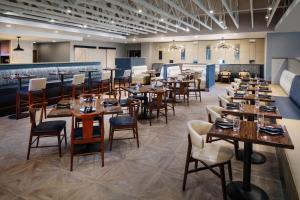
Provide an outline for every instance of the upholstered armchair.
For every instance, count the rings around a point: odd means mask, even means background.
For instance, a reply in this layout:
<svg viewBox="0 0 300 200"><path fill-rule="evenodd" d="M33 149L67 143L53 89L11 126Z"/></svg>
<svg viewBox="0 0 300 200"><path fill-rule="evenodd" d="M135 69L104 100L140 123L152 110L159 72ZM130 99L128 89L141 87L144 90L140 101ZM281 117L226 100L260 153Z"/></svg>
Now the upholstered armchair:
<svg viewBox="0 0 300 200"><path fill-rule="evenodd" d="M226 108L227 103L231 103L232 101L231 97L227 95L226 96L224 95L219 95L218 98L220 107Z"/></svg>
<svg viewBox="0 0 300 200"><path fill-rule="evenodd" d="M149 84L150 82L150 77L147 73L146 75L147 70L148 70L146 65L143 65L139 66L132 66L132 83L135 84L139 82L142 84Z"/></svg>
<svg viewBox="0 0 300 200"><path fill-rule="evenodd" d="M172 77L178 77L179 74L181 74L181 70L179 66L171 66L167 68L167 78Z"/></svg>
<svg viewBox="0 0 300 200"><path fill-rule="evenodd" d="M241 79L245 79L250 78L250 73L246 71L243 71L239 72L239 78Z"/></svg>
<svg viewBox="0 0 300 200"><path fill-rule="evenodd" d="M188 137L188 149L185 168L183 183L183 190L185 190L186 183L187 179L187 174L196 172L202 170L209 169L214 172L215 175L220 178L221 182L221 186L223 195L223 199L227 199L226 191L225 174L225 165L229 166L228 167L229 178L231 182L232 180L231 160L233 156L233 152L230 148L213 143L205 143L206 136L210 129L212 125L211 123L199 120L190 120L187 124L189 134ZM195 162L195 169L189 170L189 162ZM206 167L198 167L198 162L199 162ZM220 171L215 170L212 168L219 168Z"/></svg>
<svg viewBox="0 0 300 200"><path fill-rule="evenodd" d="M208 120L210 123L214 123L216 120L216 119L221 117L222 115L222 111L225 109L219 106L212 105L208 105L206 108L206 109L208 116Z"/></svg>

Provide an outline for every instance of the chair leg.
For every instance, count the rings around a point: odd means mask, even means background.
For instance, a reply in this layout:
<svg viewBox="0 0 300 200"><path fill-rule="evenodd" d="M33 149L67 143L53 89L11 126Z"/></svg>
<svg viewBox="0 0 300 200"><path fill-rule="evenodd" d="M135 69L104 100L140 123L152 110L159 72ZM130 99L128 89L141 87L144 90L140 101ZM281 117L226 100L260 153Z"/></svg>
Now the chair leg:
<svg viewBox="0 0 300 200"><path fill-rule="evenodd" d="M37 139L36 148L38 147L39 143L39 141L40 137L38 135Z"/></svg>
<svg viewBox="0 0 300 200"><path fill-rule="evenodd" d="M228 168L229 178L231 182L233 179L232 172L231 161L229 161L228 164Z"/></svg>
<svg viewBox="0 0 300 200"><path fill-rule="evenodd" d="M70 162L70 171L73 171L73 159L74 147L72 143L71 145L71 149Z"/></svg>
<svg viewBox="0 0 300 200"><path fill-rule="evenodd" d="M190 158L191 148L189 144L188 148L186 160L184 175L182 190L185 191L185 189L187 178L189 166L189 162Z"/></svg>
<svg viewBox="0 0 300 200"><path fill-rule="evenodd" d="M57 136L58 141L59 155L59 157L63 156L61 154L61 148L60 135Z"/></svg>
<svg viewBox="0 0 300 200"><path fill-rule="evenodd" d="M102 167L104 167L104 143L102 140L101 145L101 155Z"/></svg>
<svg viewBox="0 0 300 200"><path fill-rule="evenodd" d="M152 124L152 119L151 121L152 117L152 108L150 108L149 115L150 127Z"/></svg>
<svg viewBox="0 0 300 200"><path fill-rule="evenodd" d="M111 139L110 142L110 152L112 150L113 138L114 133L114 129L112 127L110 134Z"/></svg>
<svg viewBox="0 0 300 200"><path fill-rule="evenodd" d="M166 125L168 122L168 118L167 120L168 115L167 114L168 110L166 106L165 108L165 115Z"/></svg>
<svg viewBox="0 0 300 200"><path fill-rule="evenodd" d="M67 138L66 131L66 127L64 127L64 133L65 145L67 148Z"/></svg>
<svg viewBox="0 0 300 200"><path fill-rule="evenodd" d="M199 89L199 93L200 103L202 101L201 96L201 91Z"/></svg>
<svg viewBox="0 0 300 200"><path fill-rule="evenodd" d="M16 97L16 119L19 119L20 117L20 94L21 93L17 92Z"/></svg>
<svg viewBox="0 0 300 200"><path fill-rule="evenodd" d="M227 198L226 188L225 177L224 164L223 164L219 166L220 172L221 178L220 176L221 180L222 190L223 196L223 200L226 200Z"/></svg>
<svg viewBox="0 0 300 200"><path fill-rule="evenodd" d="M27 160L29 160L30 153L32 141L32 134L30 134L29 142L27 156Z"/></svg>
<svg viewBox="0 0 300 200"><path fill-rule="evenodd" d="M137 143L137 147L139 148L139 142L138 129L139 128L135 127L135 131Z"/></svg>

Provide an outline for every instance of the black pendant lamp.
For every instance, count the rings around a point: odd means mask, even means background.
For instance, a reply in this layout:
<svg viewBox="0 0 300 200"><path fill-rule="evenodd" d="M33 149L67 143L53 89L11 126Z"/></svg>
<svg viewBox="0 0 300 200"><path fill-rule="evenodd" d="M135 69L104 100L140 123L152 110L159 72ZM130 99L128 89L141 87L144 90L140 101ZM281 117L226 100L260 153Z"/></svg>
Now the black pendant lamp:
<svg viewBox="0 0 300 200"><path fill-rule="evenodd" d="M17 35L18 41L18 43L17 48L13 49L13 51L24 51L24 49L20 47L19 43L19 39L22 37L18 36Z"/></svg>

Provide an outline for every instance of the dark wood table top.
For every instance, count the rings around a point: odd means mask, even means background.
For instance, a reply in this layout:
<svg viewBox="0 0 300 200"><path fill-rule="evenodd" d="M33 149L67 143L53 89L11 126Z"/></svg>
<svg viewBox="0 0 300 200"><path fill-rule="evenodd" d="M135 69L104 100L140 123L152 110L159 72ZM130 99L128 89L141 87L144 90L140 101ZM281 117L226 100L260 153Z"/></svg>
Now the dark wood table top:
<svg viewBox="0 0 300 200"><path fill-rule="evenodd" d="M57 108L55 107L51 109L47 116L48 118L67 117L71 117L73 112L78 115L85 114L83 115L87 115L87 113L82 113L80 110L80 100L78 99L74 100L70 99L66 99L58 102L58 104L65 105L72 105L73 103L73 108ZM121 107L120 105L112 106L108 106L106 107L102 104L101 104L99 99L96 99L95 102L96 111L89 114L95 115L93 114L119 114L123 112Z"/></svg>
<svg viewBox="0 0 300 200"><path fill-rule="evenodd" d="M8 76L4 76L3 79L17 80L26 79L36 78L36 76L35 75L31 75L23 74L25 75L20 75Z"/></svg>
<svg viewBox="0 0 300 200"><path fill-rule="evenodd" d="M256 116L258 114L263 114L265 118L281 119L282 117L277 108L275 112L270 112L262 111L258 108L254 107L256 106L254 105L245 104L243 107L243 111L241 111L238 109L226 109L222 111L223 114L227 114L239 116Z"/></svg>
<svg viewBox="0 0 300 200"><path fill-rule="evenodd" d="M72 75L74 74L70 72L60 71L58 72L51 72L48 74L53 75Z"/></svg>
<svg viewBox="0 0 300 200"><path fill-rule="evenodd" d="M81 69L83 70L79 70L79 72L98 72L100 70L94 69Z"/></svg>
<svg viewBox="0 0 300 200"><path fill-rule="evenodd" d="M258 85L265 86L269 86L269 84L266 84L262 82L252 81L248 81L250 82L241 82L241 85L246 85L244 84L248 85L252 85L254 86Z"/></svg>
<svg viewBox="0 0 300 200"><path fill-rule="evenodd" d="M246 94L243 96L235 96L231 97L232 99L247 100L254 100L252 101L256 100L255 94ZM259 97L258 99L259 101L270 102L274 102L275 100L275 99L272 95L271 98L265 98Z"/></svg>
<svg viewBox="0 0 300 200"><path fill-rule="evenodd" d="M272 93L272 91L267 85L266 87L262 87L258 88L258 90L259 92ZM241 91L245 91L246 90L251 92L255 92L257 88L253 87L248 87L247 89L239 88L236 90Z"/></svg>
<svg viewBox="0 0 300 200"><path fill-rule="evenodd" d="M138 91L136 88L137 87L120 87L124 90L128 91L130 93L149 93L153 92L151 93L156 92L164 92L168 89L164 89L163 87L158 87L154 89L153 89L151 85L142 85L139 89Z"/></svg>
<svg viewBox="0 0 300 200"><path fill-rule="evenodd" d="M164 80L163 83L192 83L195 81L191 80Z"/></svg>
<svg viewBox="0 0 300 200"><path fill-rule="evenodd" d="M240 127L240 131L234 131L231 129L223 129L219 128L216 124L214 124L207 135L210 136L217 137L223 139L231 139L237 141L249 142L253 143L258 144L283 148L294 149L294 146L289 135L287 130L285 126L282 126L282 127L284 131L283 135L279 135L275 136L266 134L259 132L257 132L257 126L255 122L249 121L241 121Z"/></svg>
<svg viewBox="0 0 300 200"><path fill-rule="evenodd" d="M103 68L103 70L114 71L120 70L122 69L116 68Z"/></svg>

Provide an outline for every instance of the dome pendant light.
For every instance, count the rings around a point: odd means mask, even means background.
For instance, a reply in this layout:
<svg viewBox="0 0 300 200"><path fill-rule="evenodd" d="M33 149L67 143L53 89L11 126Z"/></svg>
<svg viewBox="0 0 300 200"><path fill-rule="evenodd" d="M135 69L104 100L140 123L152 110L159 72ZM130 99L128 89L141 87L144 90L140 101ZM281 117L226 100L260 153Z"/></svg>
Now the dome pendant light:
<svg viewBox="0 0 300 200"><path fill-rule="evenodd" d="M17 48L13 49L13 51L24 51L24 49L20 47L19 43L19 39L22 37L18 36L17 35L18 41L18 43Z"/></svg>

